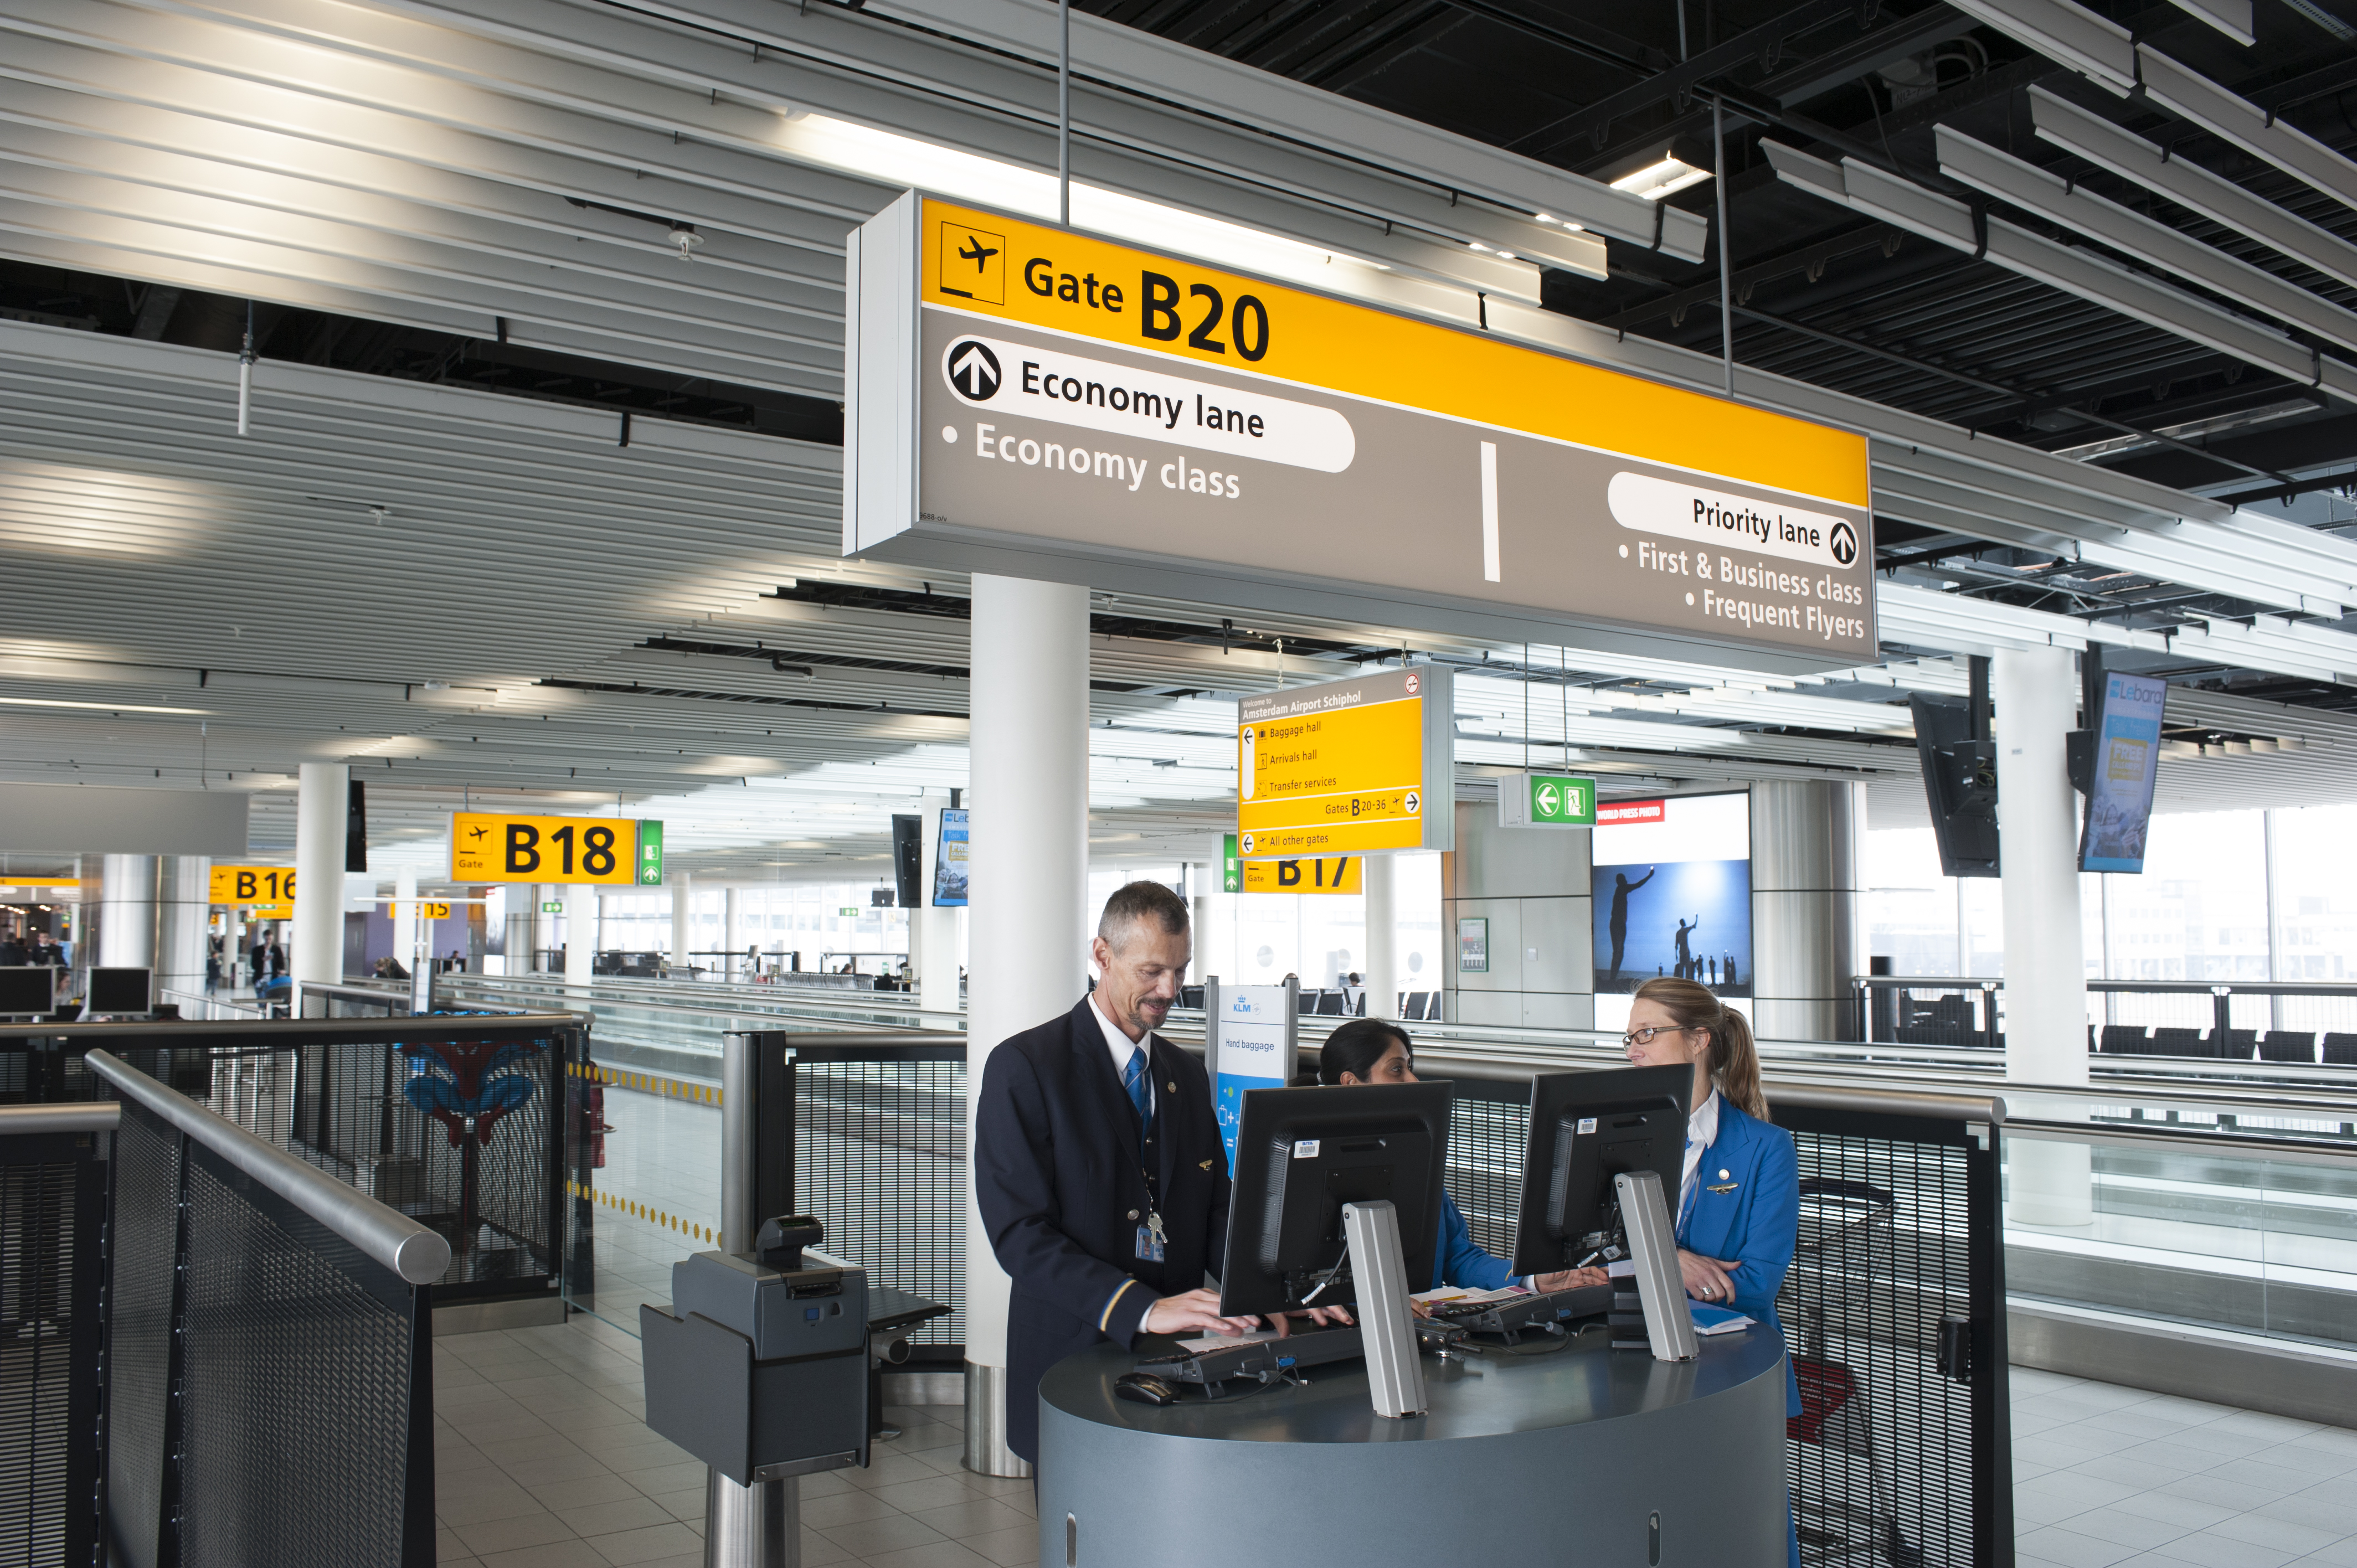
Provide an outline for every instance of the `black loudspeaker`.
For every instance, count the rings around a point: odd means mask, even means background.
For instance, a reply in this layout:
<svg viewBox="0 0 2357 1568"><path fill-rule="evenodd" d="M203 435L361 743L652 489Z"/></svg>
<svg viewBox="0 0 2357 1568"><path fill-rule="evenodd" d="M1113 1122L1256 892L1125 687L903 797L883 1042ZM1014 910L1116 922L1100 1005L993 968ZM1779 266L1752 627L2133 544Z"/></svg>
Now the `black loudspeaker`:
<svg viewBox="0 0 2357 1568"><path fill-rule="evenodd" d="M345 871L352 873L365 873L369 870L368 860L364 781L353 779L349 784Z"/></svg>
<svg viewBox="0 0 2357 1568"><path fill-rule="evenodd" d="M921 907L921 817L911 814L896 814L891 818L897 896L899 907L906 908Z"/></svg>
<svg viewBox="0 0 2357 1568"><path fill-rule="evenodd" d="M1996 812L1998 791L1996 748L1990 734L1986 658L1971 659L1971 695L1961 703L1955 698L1915 693L1910 701L1927 797L1944 875L1998 877L1999 843Z"/></svg>

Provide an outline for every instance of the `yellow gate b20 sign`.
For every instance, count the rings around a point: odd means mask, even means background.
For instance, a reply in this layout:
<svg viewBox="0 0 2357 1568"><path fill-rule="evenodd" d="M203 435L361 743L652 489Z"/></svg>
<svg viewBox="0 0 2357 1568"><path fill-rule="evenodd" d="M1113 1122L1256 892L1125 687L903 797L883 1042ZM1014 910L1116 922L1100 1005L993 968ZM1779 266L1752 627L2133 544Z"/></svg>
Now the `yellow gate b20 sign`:
<svg viewBox="0 0 2357 1568"><path fill-rule="evenodd" d="M640 822L614 818L574 818L460 812L452 818L450 880L457 882L500 883L530 882L582 885L634 885L640 881ZM660 882L660 861L656 861L654 881Z"/></svg>

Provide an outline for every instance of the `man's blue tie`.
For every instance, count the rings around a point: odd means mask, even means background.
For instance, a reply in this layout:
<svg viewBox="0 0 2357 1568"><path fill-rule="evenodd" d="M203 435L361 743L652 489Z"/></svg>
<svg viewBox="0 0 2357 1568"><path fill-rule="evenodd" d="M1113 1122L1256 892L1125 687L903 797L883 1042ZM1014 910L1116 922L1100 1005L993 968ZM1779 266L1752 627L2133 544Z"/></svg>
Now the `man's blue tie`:
<svg viewBox="0 0 2357 1568"><path fill-rule="evenodd" d="M1143 1048L1135 1047L1122 1075L1124 1086L1139 1117L1142 1130L1150 1121L1150 1087L1146 1079L1146 1058Z"/></svg>

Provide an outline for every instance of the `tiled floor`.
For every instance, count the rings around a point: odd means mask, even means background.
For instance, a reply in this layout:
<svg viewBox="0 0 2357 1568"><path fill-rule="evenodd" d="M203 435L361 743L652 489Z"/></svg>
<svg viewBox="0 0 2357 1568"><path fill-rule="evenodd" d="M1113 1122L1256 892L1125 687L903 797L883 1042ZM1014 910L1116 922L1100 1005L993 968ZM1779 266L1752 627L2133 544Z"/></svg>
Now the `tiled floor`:
<svg viewBox="0 0 2357 1568"><path fill-rule="evenodd" d="M586 1314L564 1326L447 1337L436 1341L436 1495L441 1568L701 1568L705 1466L643 1426L638 1340ZM802 1480L803 1564L886 1568L1005 1568L1035 1562L1037 1539L1030 1482L994 1480L963 1471L960 1408L892 1410L902 1437L875 1445L872 1466Z"/></svg>
<svg viewBox="0 0 2357 1568"><path fill-rule="evenodd" d="M2013 1369L2018 1552L2028 1568L2357 1568L2357 1433L2018 1368ZM689 1568L701 1563L704 1467L642 1426L637 1340L594 1317L580 1315L566 1326L444 1337L436 1343L437 1507L443 1568ZM1031 1484L975 1477L962 1469L962 1410L941 1407L891 1411L905 1435L876 1446L873 1466L802 1480L803 1563L899 1568L1013 1568L1032 1563L1037 1539Z"/></svg>
<svg viewBox="0 0 2357 1568"><path fill-rule="evenodd" d="M2072 1568L2280 1568L2294 1563L2322 1568L2357 1568L2357 1432L2017 1368L2012 1372L2018 1554L2023 1564Z"/></svg>

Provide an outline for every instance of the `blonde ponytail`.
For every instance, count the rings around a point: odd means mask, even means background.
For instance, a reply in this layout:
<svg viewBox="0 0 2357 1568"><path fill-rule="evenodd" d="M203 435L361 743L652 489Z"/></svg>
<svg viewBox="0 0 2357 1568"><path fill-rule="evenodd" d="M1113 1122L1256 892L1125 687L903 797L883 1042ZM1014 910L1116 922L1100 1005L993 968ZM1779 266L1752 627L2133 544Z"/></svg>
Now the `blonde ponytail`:
<svg viewBox="0 0 2357 1568"><path fill-rule="evenodd" d="M1639 986L1633 1000L1651 1001L1667 1010L1679 1028L1708 1031L1707 1069L1718 1091L1746 1113L1764 1122L1770 1120L1760 1080L1759 1062L1749 1022L1701 983L1682 978L1656 977Z"/></svg>

